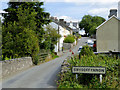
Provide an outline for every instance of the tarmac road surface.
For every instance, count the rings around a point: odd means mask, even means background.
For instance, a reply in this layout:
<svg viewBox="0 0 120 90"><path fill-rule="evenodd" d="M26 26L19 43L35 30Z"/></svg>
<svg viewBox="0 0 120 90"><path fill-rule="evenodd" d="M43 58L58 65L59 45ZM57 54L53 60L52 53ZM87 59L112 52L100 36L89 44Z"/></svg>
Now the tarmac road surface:
<svg viewBox="0 0 120 90"><path fill-rule="evenodd" d="M62 56L60 56L60 57L48 62L41 64L37 66L35 66L24 71L12 76L12 77L9 78L4 80L3 82L2 80L2 88L57 88L56 81L58 78L58 76L57 76L60 71L62 62L63 62L63 60L69 56L71 56L71 52L67 51L68 52L64 52ZM86 37L82 37L79 41L78 39L78 44L76 45L72 51L76 54L77 54L79 46L81 46L85 45L85 42L89 39L91 38Z"/></svg>

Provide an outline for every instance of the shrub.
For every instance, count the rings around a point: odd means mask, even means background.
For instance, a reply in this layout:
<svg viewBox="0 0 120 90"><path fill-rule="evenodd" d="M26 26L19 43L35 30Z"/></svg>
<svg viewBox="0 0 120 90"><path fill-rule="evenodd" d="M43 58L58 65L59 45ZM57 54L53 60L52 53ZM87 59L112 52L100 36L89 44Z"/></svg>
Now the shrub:
<svg viewBox="0 0 120 90"><path fill-rule="evenodd" d="M75 82L73 82L65 81L61 83L58 88L83 88L83 86Z"/></svg>
<svg viewBox="0 0 120 90"><path fill-rule="evenodd" d="M5 60L9 60L13 58L9 57L11 58L5 57Z"/></svg>
<svg viewBox="0 0 120 90"><path fill-rule="evenodd" d="M30 30L32 29L26 28L22 29L17 27L17 23L14 24L9 24L9 27L8 28L4 27L3 26L2 34L3 32L2 39L3 39L2 46L2 52L3 58L1 59L5 60L5 56L6 57L10 58L10 55L12 59L13 58L23 57L37 55L39 52L39 41L37 36L35 32L36 31ZM19 32L16 31L21 31ZM7 34L6 32L7 30ZM12 28L14 29L11 29Z"/></svg>
<svg viewBox="0 0 120 90"><path fill-rule="evenodd" d="M81 37L81 35L79 34L76 35L76 40L80 39Z"/></svg>
<svg viewBox="0 0 120 90"><path fill-rule="evenodd" d="M73 60L73 58L69 60L68 61L69 65L70 64L69 68L71 69L69 70L65 73L60 75L62 76L61 79L60 81L59 79L58 87L60 88L64 87L66 88L70 88L68 87L74 88L74 86L72 83L76 84L75 85L79 85L84 88L119 88L119 84L118 69L118 62L120 59L118 59L111 57L100 55L96 55L90 56L84 55L84 57L83 55L79 61L79 59L75 57ZM107 74L103 75L102 82L101 84L99 80L99 75L93 74L78 74L78 80L74 79L77 78L74 76L76 75L72 73L72 70L71 70L73 66L96 66L100 67L98 66L106 67L106 73ZM77 86L76 88L78 88Z"/></svg>
<svg viewBox="0 0 120 90"><path fill-rule="evenodd" d="M34 64L37 65L39 63L39 59L40 59L39 55L32 56L33 60L32 58Z"/></svg>
<svg viewBox="0 0 120 90"><path fill-rule="evenodd" d="M69 35L64 39L64 43L71 43L75 42L75 40L73 35Z"/></svg>
<svg viewBox="0 0 120 90"><path fill-rule="evenodd" d="M94 55L94 53L92 49L92 48L87 45L85 47L84 45L80 53L80 56L85 55L89 56Z"/></svg>
<svg viewBox="0 0 120 90"><path fill-rule="evenodd" d="M53 59L60 57L59 56L54 54L55 53L51 53Z"/></svg>

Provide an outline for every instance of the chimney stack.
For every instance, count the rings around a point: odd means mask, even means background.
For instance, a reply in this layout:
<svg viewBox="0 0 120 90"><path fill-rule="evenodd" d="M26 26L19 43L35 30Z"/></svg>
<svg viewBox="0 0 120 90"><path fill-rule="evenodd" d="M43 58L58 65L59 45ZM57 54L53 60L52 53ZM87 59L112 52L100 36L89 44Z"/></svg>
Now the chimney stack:
<svg viewBox="0 0 120 90"><path fill-rule="evenodd" d="M120 0L118 3L118 17L120 20Z"/></svg>
<svg viewBox="0 0 120 90"><path fill-rule="evenodd" d="M64 22L64 19L59 19L60 22Z"/></svg>
<svg viewBox="0 0 120 90"><path fill-rule="evenodd" d="M109 18L114 15L117 17L117 9L110 9L110 13L108 17Z"/></svg>
<svg viewBox="0 0 120 90"><path fill-rule="evenodd" d="M64 19L59 19L59 21L62 25L64 23Z"/></svg>

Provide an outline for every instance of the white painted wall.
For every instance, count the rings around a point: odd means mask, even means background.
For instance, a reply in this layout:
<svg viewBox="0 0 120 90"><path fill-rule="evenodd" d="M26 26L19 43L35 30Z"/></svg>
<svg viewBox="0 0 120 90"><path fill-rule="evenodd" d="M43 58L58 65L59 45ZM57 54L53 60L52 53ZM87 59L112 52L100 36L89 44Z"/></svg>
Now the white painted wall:
<svg viewBox="0 0 120 90"><path fill-rule="evenodd" d="M61 35L60 41L59 45L60 43L60 52L62 50L63 44L63 43L65 36L70 35L70 31L67 30L61 26L60 27L59 26L60 30L59 34Z"/></svg>
<svg viewBox="0 0 120 90"><path fill-rule="evenodd" d="M54 52L58 52L58 42L55 46Z"/></svg>
<svg viewBox="0 0 120 90"><path fill-rule="evenodd" d="M61 42L57 43L57 45L55 45L55 47L54 51L57 52L58 52L58 46L59 46L60 50L61 51L62 51L63 43L65 37L64 36L70 35L70 31L67 30L61 26L59 26L59 33L61 36L60 40L59 41ZM58 24L54 23L55 22L51 22L50 24L54 29L55 27L57 31L58 29ZM58 44L59 44L59 45L58 45Z"/></svg>

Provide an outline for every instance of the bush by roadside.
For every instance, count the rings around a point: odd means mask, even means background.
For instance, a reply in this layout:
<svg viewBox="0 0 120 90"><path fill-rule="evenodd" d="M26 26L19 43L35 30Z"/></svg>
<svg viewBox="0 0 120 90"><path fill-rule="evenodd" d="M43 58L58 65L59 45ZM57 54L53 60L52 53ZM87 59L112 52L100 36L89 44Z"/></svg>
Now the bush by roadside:
<svg viewBox="0 0 120 90"><path fill-rule="evenodd" d="M51 53L52 57L52 59L58 58L59 56L54 53Z"/></svg>
<svg viewBox="0 0 120 90"><path fill-rule="evenodd" d="M92 54L94 55L81 55L81 58L80 59L76 56L73 58L69 60L66 61L68 62L70 66L67 68L71 68L65 73L59 74L60 76L60 80L58 80L57 85L58 83L58 88L119 88L119 84L118 71L118 61L120 61L120 59L116 59L115 57L110 57L103 55L105 56L101 55L96 55ZM73 71L71 71L73 66L99 66L106 67L106 73L107 74L103 75L103 80L101 84L99 80L99 75L91 74L87 75L89 74L78 74L78 79L76 79L76 75L71 72ZM90 49L86 50L86 51L90 51L88 50Z"/></svg>
<svg viewBox="0 0 120 90"><path fill-rule="evenodd" d="M85 55L90 56L94 55L94 53L92 49L92 48L87 45L85 47L84 45L80 53L80 57Z"/></svg>
<svg viewBox="0 0 120 90"><path fill-rule="evenodd" d="M64 43L71 43L75 42L75 39L73 35L69 35L64 39Z"/></svg>
<svg viewBox="0 0 120 90"><path fill-rule="evenodd" d="M81 35L79 34L76 35L76 40L80 39L81 37Z"/></svg>

